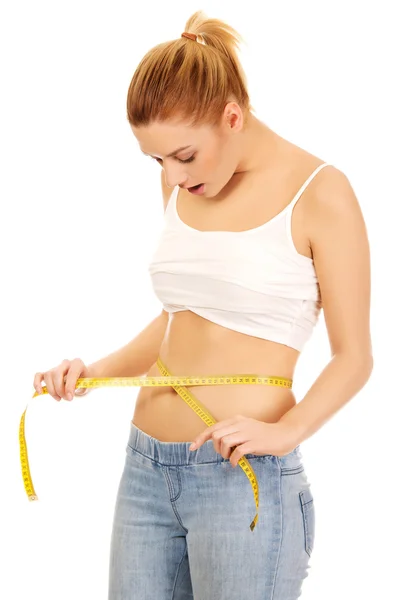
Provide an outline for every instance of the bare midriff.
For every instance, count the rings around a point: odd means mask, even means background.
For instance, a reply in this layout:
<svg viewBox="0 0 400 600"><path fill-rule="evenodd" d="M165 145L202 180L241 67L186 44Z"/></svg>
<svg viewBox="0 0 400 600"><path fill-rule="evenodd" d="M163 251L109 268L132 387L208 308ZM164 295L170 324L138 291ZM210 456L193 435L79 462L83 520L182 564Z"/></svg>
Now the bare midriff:
<svg viewBox="0 0 400 600"><path fill-rule="evenodd" d="M187 310L171 314L159 354L160 358L171 375L230 375L247 373L268 376L276 376L292 379L299 352L291 347L231 330L207 320ZM276 422L297 403L292 389L267 385L225 384L227 385L185 386L207 409L217 422L240 415L271 423ZM165 442L192 441L195 436L206 429L207 425L185 402L172 387L142 387L138 393L132 423L152 437ZM158 376L163 375L155 362L148 371L146 376Z"/></svg>

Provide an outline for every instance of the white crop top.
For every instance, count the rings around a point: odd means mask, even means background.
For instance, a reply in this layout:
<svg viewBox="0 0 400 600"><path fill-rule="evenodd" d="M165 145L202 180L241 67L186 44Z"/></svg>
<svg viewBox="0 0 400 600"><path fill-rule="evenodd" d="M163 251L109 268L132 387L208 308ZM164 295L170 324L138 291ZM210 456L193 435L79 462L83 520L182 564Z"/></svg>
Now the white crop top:
<svg viewBox="0 0 400 600"><path fill-rule="evenodd" d="M307 186L322 168L329 164L324 162L310 175L291 202L277 215L259 227L238 232L226 231L200 231L185 224L178 215L176 205L179 186L174 188L164 214L164 225L159 238L156 250L152 256L148 267L154 291L167 313L189 310L206 319L229 329L260 338L277 342L301 351L311 335L313 328L317 322L321 307L320 291L312 259L298 253L294 245L291 233L291 218L293 207Z"/></svg>

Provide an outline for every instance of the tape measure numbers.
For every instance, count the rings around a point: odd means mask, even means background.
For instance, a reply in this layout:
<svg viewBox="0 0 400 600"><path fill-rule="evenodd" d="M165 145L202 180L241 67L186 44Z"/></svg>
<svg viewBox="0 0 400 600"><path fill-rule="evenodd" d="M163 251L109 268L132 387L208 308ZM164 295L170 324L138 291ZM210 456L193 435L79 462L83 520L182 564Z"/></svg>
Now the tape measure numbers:
<svg viewBox="0 0 400 600"><path fill-rule="evenodd" d="M251 385L265 385L292 388L292 379L273 376L263 376L255 374L188 376L172 376L158 356L157 365L163 376L137 378L133 377L79 378L76 383L76 388L121 387L131 386L150 387L162 387L171 386L181 397L209 427L217 422L204 406L183 386L212 385L236 385L240 384ZM29 501L37 501L38 497L34 488L30 471L25 433L25 416L28 404L21 417L19 429L20 459L24 487ZM238 462L249 480L252 487L256 508L256 514L249 527L253 531L258 519L259 495L257 478L250 464L246 458L242 457ZM43 386L42 394L48 394L47 386ZM41 394L35 391L33 398Z"/></svg>

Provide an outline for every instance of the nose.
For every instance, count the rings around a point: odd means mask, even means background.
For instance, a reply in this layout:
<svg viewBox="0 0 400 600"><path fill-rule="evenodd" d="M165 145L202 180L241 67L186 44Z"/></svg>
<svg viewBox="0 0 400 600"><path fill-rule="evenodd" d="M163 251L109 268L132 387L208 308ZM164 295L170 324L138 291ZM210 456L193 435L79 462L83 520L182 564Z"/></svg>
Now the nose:
<svg viewBox="0 0 400 600"><path fill-rule="evenodd" d="M176 165L172 166L167 166L169 167L164 166L165 176L166 183L168 187L173 188L178 185L182 186L186 186L185 182L186 182L188 178L186 174L182 172L182 169L180 165Z"/></svg>

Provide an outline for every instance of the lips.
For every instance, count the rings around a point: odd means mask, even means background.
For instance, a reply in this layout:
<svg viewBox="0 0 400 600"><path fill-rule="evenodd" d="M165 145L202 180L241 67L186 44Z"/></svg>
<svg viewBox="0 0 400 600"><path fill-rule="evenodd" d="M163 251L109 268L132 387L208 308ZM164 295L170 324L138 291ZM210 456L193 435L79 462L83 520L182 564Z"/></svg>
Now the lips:
<svg viewBox="0 0 400 600"><path fill-rule="evenodd" d="M199 187L201 187L199 186L203 184L196 184L198 185L190 186L186 186L188 187L182 186L180 186L181 188L186 190L195 189Z"/></svg>
<svg viewBox="0 0 400 600"><path fill-rule="evenodd" d="M197 195L201 195L204 193L205 185L204 183L196 186L191 186L193 187L188 188L189 193Z"/></svg>

